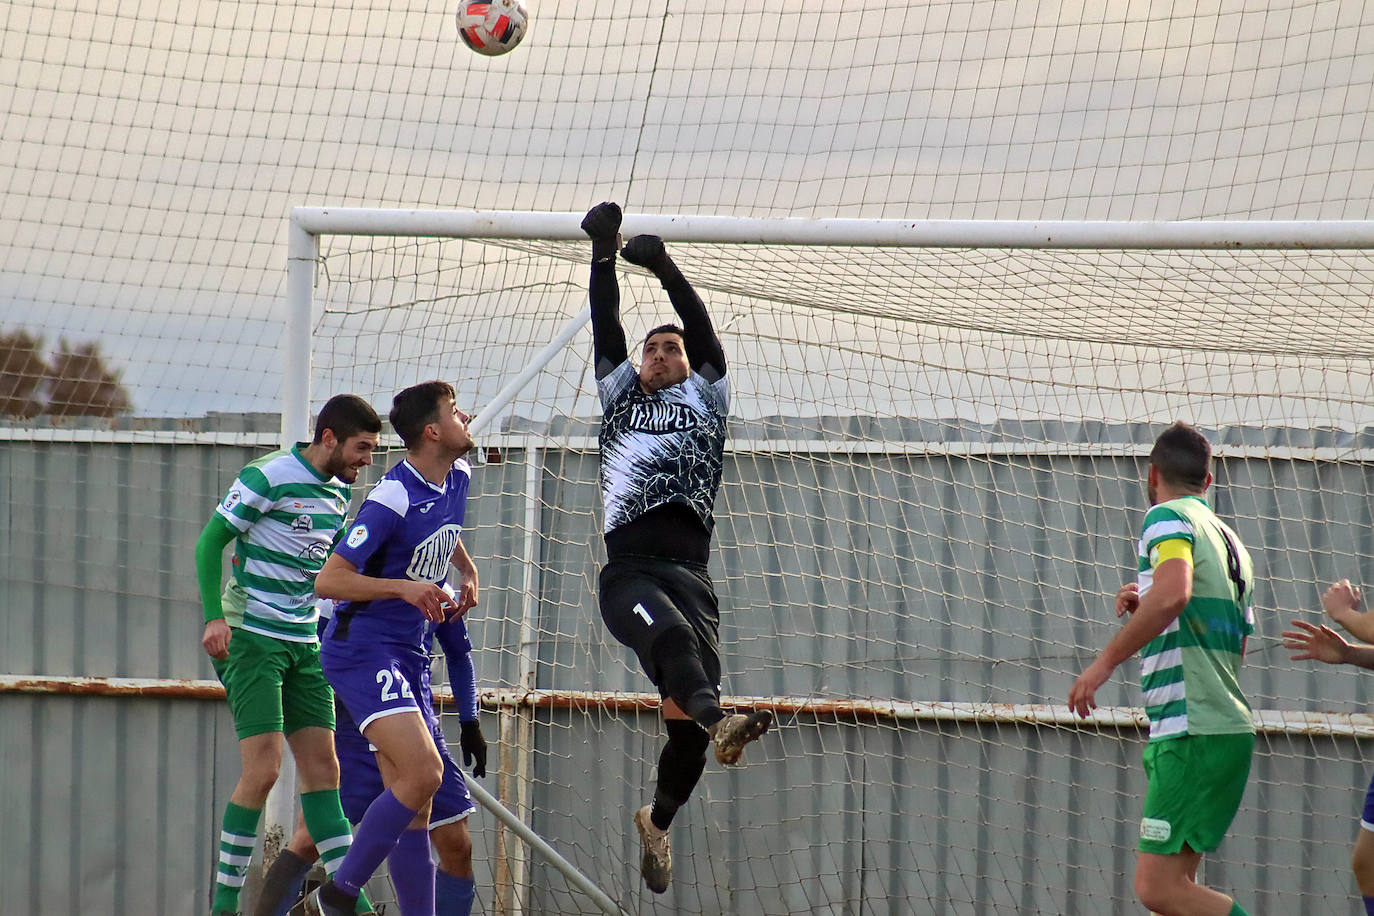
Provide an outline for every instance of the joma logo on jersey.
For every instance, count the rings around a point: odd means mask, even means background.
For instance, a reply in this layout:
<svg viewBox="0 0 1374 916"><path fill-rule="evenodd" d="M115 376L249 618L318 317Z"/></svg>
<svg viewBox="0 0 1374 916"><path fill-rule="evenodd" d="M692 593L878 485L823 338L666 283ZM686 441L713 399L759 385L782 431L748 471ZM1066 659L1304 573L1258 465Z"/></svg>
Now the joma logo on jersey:
<svg viewBox="0 0 1374 916"><path fill-rule="evenodd" d="M698 418L695 412L687 405L654 401L632 404L628 420L629 427L637 431L655 434L665 434L690 430L698 426Z"/></svg>
<svg viewBox="0 0 1374 916"><path fill-rule="evenodd" d="M415 548L406 575L413 580L436 583L446 576L452 555L460 537L462 527L455 525L446 525L436 531Z"/></svg>

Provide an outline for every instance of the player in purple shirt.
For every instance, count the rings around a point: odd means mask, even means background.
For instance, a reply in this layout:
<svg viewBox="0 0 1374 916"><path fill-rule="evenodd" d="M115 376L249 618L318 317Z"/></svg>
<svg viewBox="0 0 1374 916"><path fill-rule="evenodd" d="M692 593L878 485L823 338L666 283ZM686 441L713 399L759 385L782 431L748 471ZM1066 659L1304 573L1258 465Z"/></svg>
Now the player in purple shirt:
<svg viewBox="0 0 1374 916"><path fill-rule="evenodd" d="M394 399L389 421L406 446L407 455L373 488L345 536L315 580L316 594L338 600L321 652L325 673L346 710L375 751L386 789L366 808L353 843L332 879L306 897L305 912L314 916L350 916L359 890L386 859L402 916L432 916L435 912L435 871L428 834L432 798L444 779L443 738L436 738L422 688L428 667L427 625L465 614L477 601L477 571L460 538L471 467L460 458L473 446L466 415L456 407L453 387L440 380L403 389ZM459 571L458 591L446 584L450 564Z"/></svg>
<svg viewBox="0 0 1374 916"><path fill-rule="evenodd" d="M475 807L461 771L447 750L447 742L437 722L427 666L422 672L420 695L444 760L444 778L432 801L428 834L437 856L435 916L470 916L475 897L471 836L464 821ZM429 629L446 657L449 678L460 719L460 747L464 762L478 778L486 775L487 746L480 726L475 671L471 656L472 647L463 619L454 617L441 624L429 624ZM335 750L339 760L341 805L350 823L356 824L385 788L374 751L336 698ZM304 882L319 854L303 824L299 824L294 836L266 873L253 916L286 916L300 899ZM333 602L321 601L320 637L333 617Z"/></svg>

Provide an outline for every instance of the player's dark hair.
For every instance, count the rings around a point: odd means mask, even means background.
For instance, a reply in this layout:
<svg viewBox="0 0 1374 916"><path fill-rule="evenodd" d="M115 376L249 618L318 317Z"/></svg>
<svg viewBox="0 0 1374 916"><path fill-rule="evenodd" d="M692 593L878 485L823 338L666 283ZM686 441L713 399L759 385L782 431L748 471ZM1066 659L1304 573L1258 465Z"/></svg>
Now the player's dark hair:
<svg viewBox="0 0 1374 916"><path fill-rule="evenodd" d="M649 339L658 334L665 333L672 333L684 339L684 348L685 346L685 333L684 329L672 323L658 326L649 331L645 336L641 344L641 348L648 343Z"/></svg>
<svg viewBox="0 0 1374 916"><path fill-rule="evenodd" d="M327 429L332 431L336 440L341 444L348 439L361 433L380 433L382 426L381 419L372 407L361 397L351 394L340 394L329 399L320 410L316 420L313 443L317 444L322 441L323 432Z"/></svg>
<svg viewBox="0 0 1374 916"><path fill-rule="evenodd" d="M408 449L420 440L427 425L438 421L439 402L443 397L456 398L455 390L449 383L439 380L432 380L405 389L395 395L389 417L392 427Z"/></svg>
<svg viewBox="0 0 1374 916"><path fill-rule="evenodd" d="M1206 438L1192 425L1177 421L1158 437L1150 454L1150 464L1157 468L1162 479L1172 487L1200 494L1205 489L1211 461L1211 447Z"/></svg>

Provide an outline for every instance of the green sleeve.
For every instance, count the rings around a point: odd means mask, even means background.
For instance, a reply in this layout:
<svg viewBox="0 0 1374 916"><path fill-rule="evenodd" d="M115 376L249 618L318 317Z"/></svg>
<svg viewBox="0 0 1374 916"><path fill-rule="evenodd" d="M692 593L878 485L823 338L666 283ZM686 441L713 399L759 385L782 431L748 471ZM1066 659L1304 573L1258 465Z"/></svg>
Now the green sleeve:
<svg viewBox="0 0 1374 916"><path fill-rule="evenodd" d="M231 525L216 514L210 520L202 531L195 548L196 568L205 622L224 618L221 602L221 595L223 583L223 549L238 537L238 533Z"/></svg>

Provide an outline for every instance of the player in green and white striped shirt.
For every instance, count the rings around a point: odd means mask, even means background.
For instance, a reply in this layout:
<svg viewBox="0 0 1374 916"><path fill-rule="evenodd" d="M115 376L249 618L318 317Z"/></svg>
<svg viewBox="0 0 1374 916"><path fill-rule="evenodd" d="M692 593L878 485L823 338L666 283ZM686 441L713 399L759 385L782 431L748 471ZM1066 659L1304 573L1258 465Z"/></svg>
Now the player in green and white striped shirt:
<svg viewBox="0 0 1374 916"><path fill-rule="evenodd" d="M226 689L240 745L242 773L227 806L222 827L213 915L235 915L263 808L279 772L284 737L289 740L301 779L301 811L327 870L331 872L348 848L352 836L339 799L339 771L333 743L334 699L320 664L314 580L341 533L359 469L371 464L381 427L380 418L364 400L350 394L330 398L319 414L313 441L268 454L244 467L201 534L196 547L197 572L206 622L202 643ZM232 579L221 593L223 550L234 543Z"/></svg>
<svg viewBox="0 0 1374 916"><path fill-rule="evenodd" d="M1131 618L1076 681L1069 694L1069 707L1085 718L1096 707L1095 692L1121 663L1140 651L1145 709L1151 725L1144 761L1148 785L1139 839L1135 890L1142 903L1160 916L1245 916L1245 910L1226 895L1195 882L1202 854L1216 849L1236 815L1247 781L1255 739L1254 721L1237 681L1247 638L1254 630L1252 603L1254 575L1250 556L1234 532L1218 519L1202 498L1212 481L1210 444L1194 427L1177 422L1159 436L1149 458L1148 493L1152 508L1147 512L1138 548L1138 580L1119 589L1115 603L1118 617L1129 614Z"/></svg>

